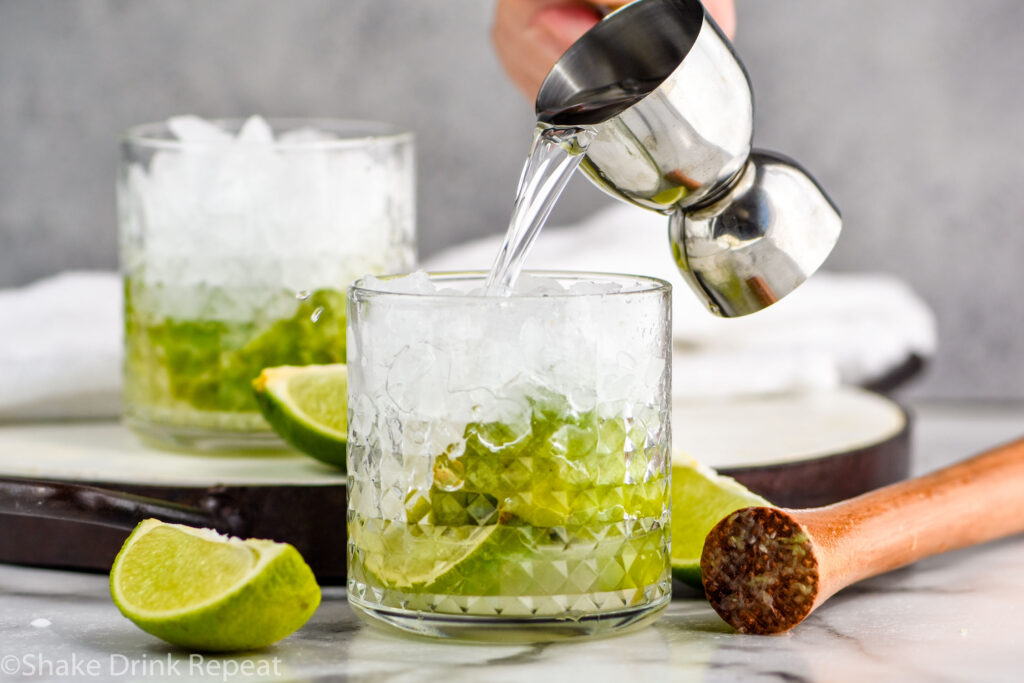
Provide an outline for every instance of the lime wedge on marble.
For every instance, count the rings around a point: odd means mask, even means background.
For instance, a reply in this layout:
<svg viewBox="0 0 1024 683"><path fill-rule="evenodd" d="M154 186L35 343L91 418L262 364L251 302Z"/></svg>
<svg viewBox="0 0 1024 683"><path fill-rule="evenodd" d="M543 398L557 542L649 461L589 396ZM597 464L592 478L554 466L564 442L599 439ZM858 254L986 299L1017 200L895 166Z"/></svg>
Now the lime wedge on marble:
<svg viewBox="0 0 1024 683"><path fill-rule="evenodd" d="M296 449L326 463L342 469L346 469L347 429L347 368L343 363L328 365L284 366L265 368L253 382L257 402L265 419L281 438Z"/></svg>
<svg viewBox="0 0 1024 683"><path fill-rule="evenodd" d="M672 502L671 547L671 564L673 576L691 586L701 589L700 558L706 536L716 524L733 511L746 507L770 505L768 501L747 489L733 479L718 474L710 468L696 461L677 454L673 459L671 498Z"/></svg>
<svg viewBox="0 0 1024 683"><path fill-rule="evenodd" d="M282 639L301 627L317 609L322 595L312 572L293 545L265 540L228 537L213 531L147 519L140 523L125 542L110 571L111 596L121 613L142 629L172 644L199 651L241 651L261 648Z"/></svg>

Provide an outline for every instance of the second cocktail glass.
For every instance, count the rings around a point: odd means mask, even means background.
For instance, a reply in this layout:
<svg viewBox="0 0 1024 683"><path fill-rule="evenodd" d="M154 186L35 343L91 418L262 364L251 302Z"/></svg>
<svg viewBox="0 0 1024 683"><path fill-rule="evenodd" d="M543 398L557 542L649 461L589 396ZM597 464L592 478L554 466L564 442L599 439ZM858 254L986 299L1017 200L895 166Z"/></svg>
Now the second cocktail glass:
<svg viewBox="0 0 1024 683"><path fill-rule="evenodd" d="M119 189L121 260L125 281L125 344L124 413L127 424L148 441L168 447L201 450L281 448L281 444L258 412L250 383L266 366L345 362L345 287L366 273L401 272L411 267L414 257L414 179L412 134L383 123L335 120L207 120L179 116L167 122L132 128L123 142Z"/></svg>
<svg viewBox="0 0 1024 683"><path fill-rule="evenodd" d="M349 427L348 595L352 606L375 622L420 634L461 638L515 637L536 640L613 632L646 623L669 601L670 379L670 285L659 280L630 276L565 273L524 274L510 296L488 296L483 292L484 273L426 275L422 272L398 279L363 278L348 289Z"/></svg>

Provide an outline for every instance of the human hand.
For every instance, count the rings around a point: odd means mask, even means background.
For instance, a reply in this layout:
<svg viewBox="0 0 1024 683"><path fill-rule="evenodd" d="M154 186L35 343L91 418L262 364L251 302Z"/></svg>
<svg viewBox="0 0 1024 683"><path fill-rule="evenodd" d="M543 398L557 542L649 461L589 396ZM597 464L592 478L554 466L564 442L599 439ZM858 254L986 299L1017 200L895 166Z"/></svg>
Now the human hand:
<svg viewBox="0 0 1024 683"><path fill-rule="evenodd" d="M498 0L492 32L492 39L498 56L510 78L531 102L535 100L539 88L550 69L569 46L601 19L598 7L614 8L626 4L619 0ZM729 38L734 34L736 22L734 0L704 0L705 7Z"/></svg>

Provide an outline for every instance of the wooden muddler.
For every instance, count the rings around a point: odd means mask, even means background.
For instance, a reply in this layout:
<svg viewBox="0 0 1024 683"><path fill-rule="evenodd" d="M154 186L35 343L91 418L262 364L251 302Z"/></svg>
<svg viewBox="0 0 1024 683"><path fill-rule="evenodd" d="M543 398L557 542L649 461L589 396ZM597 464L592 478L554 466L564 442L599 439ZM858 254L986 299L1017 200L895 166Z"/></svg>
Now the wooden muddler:
<svg viewBox="0 0 1024 683"><path fill-rule="evenodd" d="M1014 534L1024 532L1024 438L928 475L891 485L830 506L799 510L753 507L734 512L715 526L705 541L701 561L703 584L709 601L721 617L740 632L756 634L780 633L793 628L837 591L860 580L902 567L925 557Z"/></svg>

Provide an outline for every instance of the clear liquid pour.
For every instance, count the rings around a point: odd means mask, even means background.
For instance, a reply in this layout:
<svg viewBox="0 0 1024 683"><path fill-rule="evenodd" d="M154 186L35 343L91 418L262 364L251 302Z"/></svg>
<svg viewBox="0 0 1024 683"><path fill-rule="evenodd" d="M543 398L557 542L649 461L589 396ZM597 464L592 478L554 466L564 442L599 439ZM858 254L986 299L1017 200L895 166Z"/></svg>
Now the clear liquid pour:
<svg viewBox="0 0 1024 683"><path fill-rule="evenodd" d="M506 297L512 291L524 264L526 256L572 174L579 165L597 132L591 127L556 127L538 124L527 160L522 171L506 236L489 274L485 289L487 294Z"/></svg>

